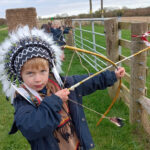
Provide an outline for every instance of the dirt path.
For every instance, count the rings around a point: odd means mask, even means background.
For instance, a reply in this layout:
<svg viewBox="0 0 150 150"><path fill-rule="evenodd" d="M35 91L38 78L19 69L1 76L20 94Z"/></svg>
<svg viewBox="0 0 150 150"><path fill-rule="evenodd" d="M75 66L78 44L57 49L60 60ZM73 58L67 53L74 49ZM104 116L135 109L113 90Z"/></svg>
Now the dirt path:
<svg viewBox="0 0 150 150"><path fill-rule="evenodd" d="M120 21L124 21L135 22L133 21L138 22L146 22L150 23L150 17L148 16L142 16L140 17L123 17L119 18L122 20Z"/></svg>
<svg viewBox="0 0 150 150"><path fill-rule="evenodd" d="M8 27L4 27L6 28L1 28L0 31L7 30L8 30Z"/></svg>

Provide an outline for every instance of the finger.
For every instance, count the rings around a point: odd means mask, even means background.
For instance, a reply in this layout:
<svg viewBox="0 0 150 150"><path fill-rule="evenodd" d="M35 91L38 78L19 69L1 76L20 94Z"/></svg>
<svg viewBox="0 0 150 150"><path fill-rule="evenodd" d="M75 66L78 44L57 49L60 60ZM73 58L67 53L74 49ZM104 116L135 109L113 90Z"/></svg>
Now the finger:
<svg viewBox="0 0 150 150"><path fill-rule="evenodd" d="M70 92L68 89L65 89L65 92L67 95L71 93Z"/></svg>

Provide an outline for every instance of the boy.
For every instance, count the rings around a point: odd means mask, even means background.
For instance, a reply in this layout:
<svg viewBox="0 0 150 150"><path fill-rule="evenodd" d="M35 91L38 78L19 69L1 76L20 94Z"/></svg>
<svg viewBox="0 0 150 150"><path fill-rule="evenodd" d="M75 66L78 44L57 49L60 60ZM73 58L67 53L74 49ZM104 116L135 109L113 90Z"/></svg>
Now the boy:
<svg viewBox="0 0 150 150"><path fill-rule="evenodd" d="M63 84L64 78L59 75L61 71L61 58L62 52L60 48L56 46L51 38L42 31L37 29L30 30L27 26L22 28L10 35L10 36L0 47L1 57L0 55L1 67L0 73L1 79L6 96L12 97L15 109L14 122L10 134L16 133L18 128L31 145L32 150L82 150L87 150L93 148L94 146L84 115L83 108L79 105L71 102L69 99L73 100L78 103L82 104L82 97L91 93L99 89L104 89L114 84L117 80L117 78L123 77L125 72L124 68L120 67L117 71L107 71L100 74L82 84L73 91L69 91L68 88L87 77L87 75L77 75L69 77L65 80L65 85ZM16 92L13 91L15 86ZM63 90L62 87L66 87Z"/></svg>

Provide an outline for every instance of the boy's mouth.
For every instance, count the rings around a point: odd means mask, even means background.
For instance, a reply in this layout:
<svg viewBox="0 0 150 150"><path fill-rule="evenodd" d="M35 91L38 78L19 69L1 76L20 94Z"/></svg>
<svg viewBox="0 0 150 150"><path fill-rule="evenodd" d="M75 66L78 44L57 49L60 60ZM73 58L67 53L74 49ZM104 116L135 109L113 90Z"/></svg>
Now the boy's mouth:
<svg viewBox="0 0 150 150"><path fill-rule="evenodd" d="M42 83L41 85L35 85L36 88L42 88L43 87Z"/></svg>

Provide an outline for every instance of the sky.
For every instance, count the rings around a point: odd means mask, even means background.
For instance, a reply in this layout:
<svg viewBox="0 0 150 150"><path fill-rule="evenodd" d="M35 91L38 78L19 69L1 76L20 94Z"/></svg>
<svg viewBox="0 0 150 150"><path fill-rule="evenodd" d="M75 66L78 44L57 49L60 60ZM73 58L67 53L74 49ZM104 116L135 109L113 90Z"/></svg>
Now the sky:
<svg viewBox="0 0 150 150"><path fill-rule="evenodd" d="M57 15L67 14L70 15L77 15L83 13L89 13L89 0L0 0L0 18L5 18L6 14L5 13L6 9L25 8L31 7L35 7L36 8L37 16L42 17L53 17ZM109 7L113 8L120 8L124 7L131 8L150 7L150 0L103 0L103 7L105 8ZM92 0L92 8L93 12L101 8L101 0Z"/></svg>

